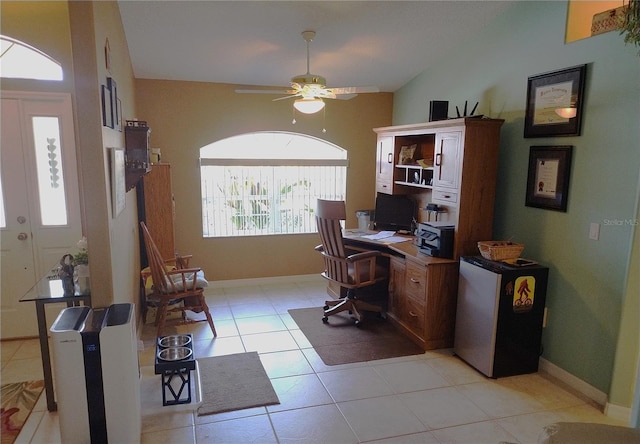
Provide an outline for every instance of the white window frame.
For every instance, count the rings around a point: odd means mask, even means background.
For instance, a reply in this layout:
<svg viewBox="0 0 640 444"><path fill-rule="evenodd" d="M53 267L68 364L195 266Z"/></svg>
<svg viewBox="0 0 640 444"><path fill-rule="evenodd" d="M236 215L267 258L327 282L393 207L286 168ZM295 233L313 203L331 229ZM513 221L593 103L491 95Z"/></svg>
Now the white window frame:
<svg viewBox="0 0 640 444"><path fill-rule="evenodd" d="M40 80L63 81L63 72L61 63L57 61L43 52L21 41L0 34L0 78L10 78Z"/></svg>
<svg viewBox="0 0 640 444"><path fill-rule="evenodd" d="M200 148L200 161L203 237L220 237L317 233L314 213L317 198L344 200L346 192L346 178L348 162L346 150L329 142L303 134L269 131L238 135Z"/></svg>

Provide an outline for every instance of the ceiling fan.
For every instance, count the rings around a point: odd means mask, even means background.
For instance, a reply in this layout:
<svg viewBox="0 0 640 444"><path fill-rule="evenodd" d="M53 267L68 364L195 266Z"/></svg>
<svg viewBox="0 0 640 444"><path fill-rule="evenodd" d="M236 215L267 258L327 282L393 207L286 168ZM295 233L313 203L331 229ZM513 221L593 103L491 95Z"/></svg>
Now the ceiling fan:
<svg viewBox="0 0 640 444"><path fill-rule="evenodd" d="M307 73L294 76L291 80L291 89L284 90L266 89L259 90L237 89L236 93L289 94L286 96L273 99L273 101L295 98L294 107L299 111L306 114L312 114L319 111L324 107L324 103L323 99L338 99L347 100L357 96L358 93L372 93L379 92L378 87L363 86L365 87L327 87L325 78L319 75L310 73L310 64L309 49L310 43L315 38L316 32L307 30L302 32L301 35L306 42L307 50Z"/></svg>

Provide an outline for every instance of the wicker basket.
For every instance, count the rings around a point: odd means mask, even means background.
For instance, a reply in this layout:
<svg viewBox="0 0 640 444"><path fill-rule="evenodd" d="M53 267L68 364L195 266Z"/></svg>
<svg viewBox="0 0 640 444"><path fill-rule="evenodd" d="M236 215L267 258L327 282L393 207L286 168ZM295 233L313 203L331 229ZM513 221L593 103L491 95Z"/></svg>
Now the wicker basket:
<svg viewBox="0 0 640 444"><path fill-rule="evenodd" d="M521 244L508 241L483 241L478 243L478 247L480 252L483 257L490 260L499 261L519 258L525 247L524 244Z"/></svg>

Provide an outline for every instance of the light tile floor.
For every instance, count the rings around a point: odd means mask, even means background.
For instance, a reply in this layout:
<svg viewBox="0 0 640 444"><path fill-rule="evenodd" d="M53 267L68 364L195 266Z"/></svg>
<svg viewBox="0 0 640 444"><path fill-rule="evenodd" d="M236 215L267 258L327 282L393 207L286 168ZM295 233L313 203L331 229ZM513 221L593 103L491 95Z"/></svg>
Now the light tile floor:
<svg viewBox="0 0 640 444"><path fill-rule="evenodd" d="M142 443L352 443L365 442L388 443L497 443L502 442L535 443L543 426L558 421L574 421L622 424L601 414L601 409L542 373L493 380L485 377L454 356L450 350L429 351L423 355L337 366L325 366L286 311L291 308L322 307L327 296L324 280L306 277L295 280L243 285L213 286L207 289L207 297L219 336L214 339L205 322L177 328L173 331L193 333L196 358L257 350L282 404L200 417L186 406L164 407L157 401L158 407L147 407L161 398L159 376L153 374L155 329L146 324L140 335L145 347L139 354L142 371ZM36 340L1 342L2 382L42 378L39 347ZM60 442L57 414L47 412L43 394L17 441L21 443L49 443Z"/></svg>

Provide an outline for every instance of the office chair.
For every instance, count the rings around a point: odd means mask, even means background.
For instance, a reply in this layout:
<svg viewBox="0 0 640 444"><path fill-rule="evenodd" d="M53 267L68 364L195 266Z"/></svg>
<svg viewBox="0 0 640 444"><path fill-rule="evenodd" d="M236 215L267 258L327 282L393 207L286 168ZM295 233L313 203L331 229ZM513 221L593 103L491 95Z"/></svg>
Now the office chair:
<svg viewBox="0 0 640 444"><path fill-rule="evenodd" d="M166 324L167 313L171 312L180 311L182 316L178 324L186 324L196 322L207 321L215 337L217 333L203 293L203 288L208 285L201 269L196 267L187 268L189 256L177 257L169 259L163 259L144 222L140 222L142 230L149 263L149 272L152 280L151 293L146 296L147 302L157 305L156 323L157 327L157 337L161 336ZM200 320L189 319L186 314L186 310L196 313L204 312L206 319ZM147 278L142 274L143 281Z"/></svg>
<svg viewBox="0 0 640 444"><path fill-rule="evenodd" d="M325 264L325 270L320 274L325 278L336 283L347 290L346 297L336 300L329 300L325 302L323 322L328 323L328 317L337 313L348 310L355 319L356 326L360 326L364 311L382 313L382 308L359 299L355 290L375 285L388 280L388 273L384 268L376 266L376 258L382 254L378 251L357 252L352 255L345 247L343 242L341 220L346 220L346 207L344 201L333 201L318 199L316 211L316 221L322 244L314 248L322 254Z"/></svg>

